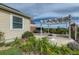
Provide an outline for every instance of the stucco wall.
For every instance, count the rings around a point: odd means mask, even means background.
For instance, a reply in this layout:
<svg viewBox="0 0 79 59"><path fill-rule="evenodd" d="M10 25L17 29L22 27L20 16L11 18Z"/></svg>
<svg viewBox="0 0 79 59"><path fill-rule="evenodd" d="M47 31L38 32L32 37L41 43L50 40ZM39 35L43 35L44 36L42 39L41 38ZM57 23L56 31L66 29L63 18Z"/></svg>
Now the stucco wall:
<svg viewBox="0 0 79 59"><path fill-rule="evenodd" d="M11 15L15 15L21 17L19 15L13 14L9 12L2 10L0 10L0 31L5 33L5 39L10 39L11 41L12 38L19 37L21 36L23 32L28 31L30 31L30 20L26 18L22 17L24 18L24 29L22 30L12 30L10 29L10 25Z"/></svg>

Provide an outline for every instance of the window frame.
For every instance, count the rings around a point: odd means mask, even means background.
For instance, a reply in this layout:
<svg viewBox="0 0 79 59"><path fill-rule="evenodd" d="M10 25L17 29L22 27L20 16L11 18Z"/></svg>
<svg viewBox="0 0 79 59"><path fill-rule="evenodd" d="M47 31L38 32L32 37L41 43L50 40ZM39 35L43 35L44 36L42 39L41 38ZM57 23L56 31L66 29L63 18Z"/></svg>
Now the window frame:
<svg viewBox="0 0 79 59"><path fill-rule="evenodd" d="M24 18L20 16L15 15L10 15L10 30L24 30ZM22 28L13 28L13 18L14 16L17 17L22 18Z"/></svg>

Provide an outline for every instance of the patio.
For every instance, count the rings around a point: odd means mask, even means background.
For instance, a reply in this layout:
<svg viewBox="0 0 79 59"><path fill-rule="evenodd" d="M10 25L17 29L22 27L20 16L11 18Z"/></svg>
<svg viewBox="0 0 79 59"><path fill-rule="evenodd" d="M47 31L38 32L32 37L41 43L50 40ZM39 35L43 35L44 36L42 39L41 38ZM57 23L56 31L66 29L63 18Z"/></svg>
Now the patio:
<svg viewBox="0 0 79 59"><path fill-rule="evenodd" d="M42 36L38 33L36 33L34 34L36 38L47 37L48 37L50 43L51 41L52 44L56 44L58 46L66 45L71 42L75 42L75 40L71 39L69 39L69 37L63 35L57 34L52 34L52 36L47 36L47 34L45 33L42 34Z"/></svg>
<svg viewBox="0 0 79 59"><path fill-rule="evenodd" d="M58 46L67 45L68 43L75 42L73 39L70 39L66 37L56 36L51 36L53 37L49 38L49 40L52 44L56 44Z"/></svg>
<svg viewBox="0 0 79 59"><path fill-rule="evenodd" d="M39 34L35 34L36 37L39 38L44 37L48 37L49 41L53 43L59 45L57 46L64 45L65 45L71 42L75 42L76 39L77 41L77 26L74 27L75 35L74 34L75 39L73 40L71 37L72 33L71 35L71 24L75 22L73 21L71 15L69 15L67 16L58 18L46 19L48 20L42 19L40 21L40 33ZM52 32L52 36L49 36L50 32L49 34L49 29L51 25L55 25L53 24L66 24L66 28L68 29L69 33L63 34L53 34ZM43 33L43 25L46 24L48 25L48 33ZM68 27L67 28L67 26L68 26Z"/></svg>

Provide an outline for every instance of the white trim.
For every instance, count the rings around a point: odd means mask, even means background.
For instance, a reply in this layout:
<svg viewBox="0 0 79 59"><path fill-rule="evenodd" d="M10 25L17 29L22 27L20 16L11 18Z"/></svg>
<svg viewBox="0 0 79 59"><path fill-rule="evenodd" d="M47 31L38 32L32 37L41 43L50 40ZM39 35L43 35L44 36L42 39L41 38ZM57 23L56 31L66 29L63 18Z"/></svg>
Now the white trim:
<svg viewBox="0 0 79 59"><path fill-rule="evenodd" d="M10 30L12 30L12 14L10 14Z"/></svg>
<svg viewBox="0 0 79 59"><path fill-rule="evenodd" d="M24 30L24 25L25 25L24 21L24 17L22 17L22 23L23 21L22 25L23 24L22 26L22 30Z"/></svg>
<svg viewBox="0 0 79 59"><path fill-rule="evenodd" d="M24 22L24 18L20 16L10 14L10 30L24 30ZM23 22L22 24L22 28L20 28L14 29L13 26L13 16L14 16L22 18L22 22Z"/></svg>

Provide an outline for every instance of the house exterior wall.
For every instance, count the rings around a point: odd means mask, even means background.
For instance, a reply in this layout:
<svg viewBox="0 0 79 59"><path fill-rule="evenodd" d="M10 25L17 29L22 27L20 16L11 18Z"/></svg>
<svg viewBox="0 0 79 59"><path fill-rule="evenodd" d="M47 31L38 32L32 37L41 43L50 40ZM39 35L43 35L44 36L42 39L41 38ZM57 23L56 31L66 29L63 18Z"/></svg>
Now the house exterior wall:
<svg viewBox="0 0 79 59"><path fill-rule="evenodd" d="M4 35L6 40L11 40L16 37L21 37L22 33L26 31L30 31L30 20L28 18L24 18L23 16L23 21L24 22L23 26L24 24L24 29L20 30L19 29L15 30L14 30L10 28L11 26L11 16L14 15L21 17L22 17L22 16L17 15L6 11L0 9L0 31L5 33L5 35Z"/></svg>

